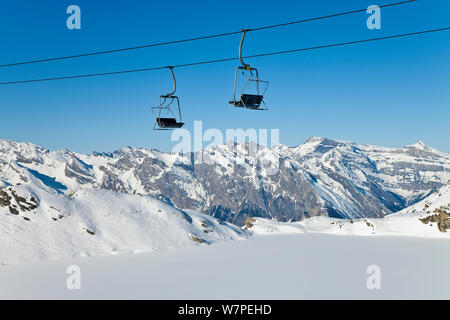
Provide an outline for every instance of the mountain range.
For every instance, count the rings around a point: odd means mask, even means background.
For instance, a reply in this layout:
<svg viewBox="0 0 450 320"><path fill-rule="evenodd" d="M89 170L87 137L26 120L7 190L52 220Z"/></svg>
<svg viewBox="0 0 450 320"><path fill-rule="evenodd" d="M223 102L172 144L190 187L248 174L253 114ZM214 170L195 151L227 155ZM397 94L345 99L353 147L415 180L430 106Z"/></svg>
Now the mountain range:
<svg viewBox="0 0 450 320"><path fill-rule="evenodd" d="M0 140L0 188L35 183L52 193L70 196L84 189L102 189L127 194L151 196L179 209L190 209L238 225L244 225L247 217L258 217L287 222L317 216L349 219L382 217L399 211L424 199L444 186L450 179L450 155L436 150L421 142L401 148L385 148L323 138L311 138L297 147L276 146L270 149L251 143L231 143L206 148L201 152L184 155L140 148L125 148L109 153L80 154L68 150L52 151L33 144ZM272 172L263 163L267 159L276 164L276 170ZM200 158L206 158L210 161L200 162Z"/></svg>

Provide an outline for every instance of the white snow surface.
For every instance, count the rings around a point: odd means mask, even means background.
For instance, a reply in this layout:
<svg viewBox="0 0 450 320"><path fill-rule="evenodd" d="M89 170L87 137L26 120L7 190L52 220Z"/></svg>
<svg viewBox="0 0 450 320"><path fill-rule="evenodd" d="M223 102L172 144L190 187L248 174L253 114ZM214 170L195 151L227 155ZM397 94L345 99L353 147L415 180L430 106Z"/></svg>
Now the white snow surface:
<svg viewBox="0 0 450 320"><path fill-rule="evenodd" d="M223 242L200 248L187 248L183 250L81 259L70 259L63 261L0 267L0 299L174 299L181 300L202 299L263 300L274 299L450 299L450 278L447 273L450 268L450 241L443 239L427 239L404 237L369 237L349 236L343 237L321 234L285 234L273 236L258 236L246 241ZM367 270L370 265L379 267L381 277L380 290L368 290L367 283L369 276ZM69 276L67 270L69 266L79 266L81 290L69 290L66 285Z"/></svg>

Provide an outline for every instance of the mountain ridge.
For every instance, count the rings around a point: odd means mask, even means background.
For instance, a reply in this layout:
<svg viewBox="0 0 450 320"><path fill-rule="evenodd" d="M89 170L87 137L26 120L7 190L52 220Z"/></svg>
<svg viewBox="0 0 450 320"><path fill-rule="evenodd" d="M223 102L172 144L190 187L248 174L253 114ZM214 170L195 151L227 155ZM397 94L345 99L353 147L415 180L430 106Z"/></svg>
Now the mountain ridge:
<svg viewBox="0 0 450 320"><path fill-rule="evenodd" d="M52 151L30 143L20 143L8 140L0 140L0 188L37 179L47 187L67 195L84 188L105 189L125 193L149 195L172 204L177 208L196 210L242 226L247 217L275 218L281 221L294 221L314 216L327 216L339 218L381 217L401 210L423 199L444 185L450 178L450 156L427 146L422 142L400 148L386 148L318 137L312 137L298 147L288 147L281 145L268 149L257 146L255 152L251 152L248 144L228 144L210 147L201 152L184 155L163 152L153 149L127 147L111 152L94 152L88 155L76 153L66 149ZM268 170L276 166L278 170L273 174ZM202 163L194 159L210 160ZM270 165L263 166L266 159Z"/></svg>

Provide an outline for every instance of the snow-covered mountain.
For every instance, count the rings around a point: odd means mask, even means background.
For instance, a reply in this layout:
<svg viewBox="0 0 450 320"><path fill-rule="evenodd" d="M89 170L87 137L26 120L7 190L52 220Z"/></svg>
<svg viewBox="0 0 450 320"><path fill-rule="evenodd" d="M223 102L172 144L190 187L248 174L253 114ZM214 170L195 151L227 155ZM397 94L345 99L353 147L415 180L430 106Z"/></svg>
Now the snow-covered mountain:
<svg viewBox="0 0 450 320"><path fill-rule="evenodd" d="M207 215L203 215L192 211L181 211L166 203L147 196L132 195L101 189L81 189L68 196L46 186L37 180L23 185L6 187L0 190L0 264L15 264L41 260L66 259L76 257L106 255L176 249L224 240L246 239L248 234L245 230Z"/></svg>
<svg viewBox="0 0 450 320"><path fill-rule="evenodd" d="M171 204L177 208L195 210L225 221L243 225L247 217L275 218L281 221L296 221L306 217L325 216L354 219L358 218L381 217L401 210L425 198L443 186L450 178L450 155L437 151L421 143L397 149L362 145L323 138L310 138L302 145L292 148L280 145L269 150L252 144L229 144L207 148L203 152L186 156L144 149L126 148L110 153L77 154L68 150L51 151L32 144L0 140L0 188L20 184L39 183L61 195L69 196L84 189L102 189L137 195L149 195ZM269 174L261 159L276 162L278 170ZM207 163L198 163L193 160L201 158L212 160ZM255 153L249 151L256 147Z"/></svg>

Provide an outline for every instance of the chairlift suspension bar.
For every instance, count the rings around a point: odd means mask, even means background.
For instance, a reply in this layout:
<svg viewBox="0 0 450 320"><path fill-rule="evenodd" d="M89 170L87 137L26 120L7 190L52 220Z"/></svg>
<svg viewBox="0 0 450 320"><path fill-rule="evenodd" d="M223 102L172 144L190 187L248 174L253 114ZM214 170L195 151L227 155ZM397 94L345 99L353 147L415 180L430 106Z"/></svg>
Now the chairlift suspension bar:
<svg viewBox="0 0 450 320"><path fill-rule="evenodd" d="M168 67L171 73L171 74L173 81L174 88L172 92L167 94L168 97L172 97L176 92L177 86L176 80L173 69L175 68L172 66L170 66Z"/></svg>
<svg viewBox="0 0 450 320"><path fill-rule="evenodd" d="M239 48L239 59L242 65L245 69L246 70L250 70L250 65L245 63L243 60L242 53L243 46L245 38L246 32L249 30L243 29L242 28L242 33L241 40Z"/></svg>
<svg viewBox="0 0 450 320"><path fill-rule="evenodd" d="M257 69L254 69L255 73L256 73L256 77L255 79L256 83L257 95L260 95L259 80L259 74Z"/></svg>
<svg viewBox="0 0 450 320"><path fill-rule="evenodd" d="M235 74L234 84L233 89L233 102L237 101L236 100L236 90L238 78L238 75L239 69L236 69Z"/></svg>

